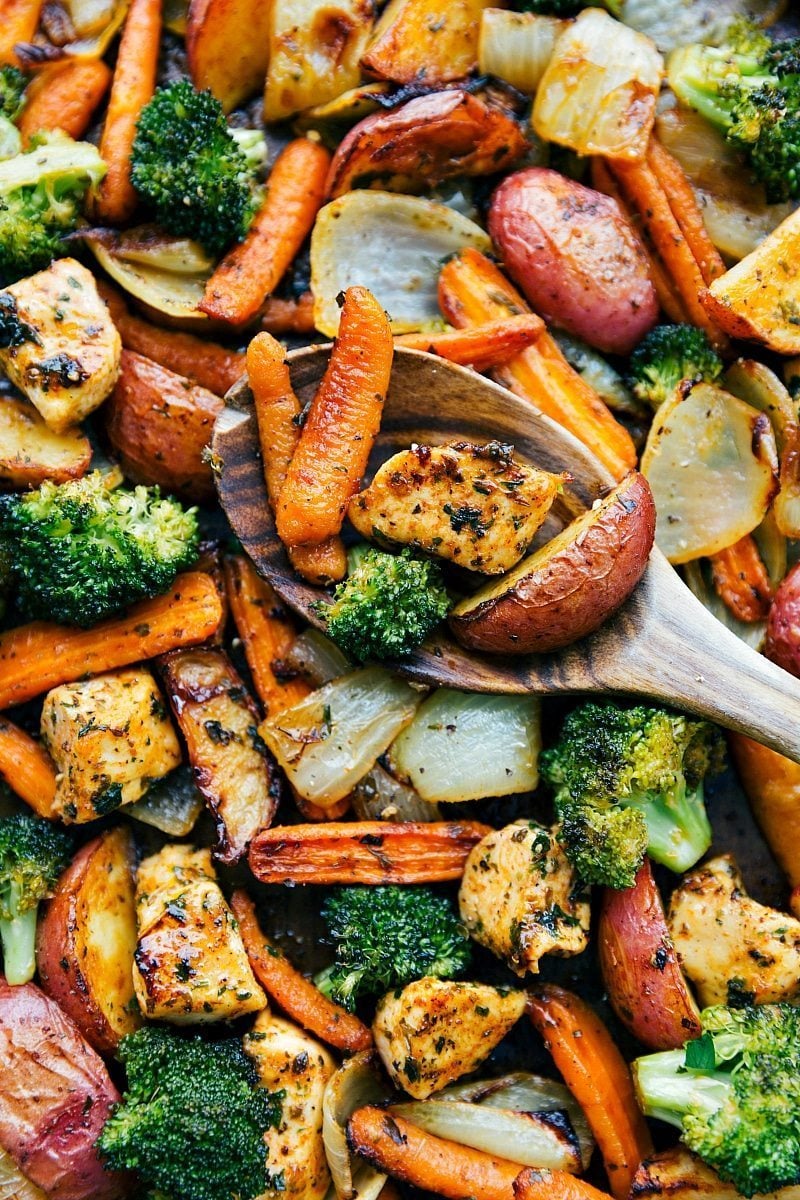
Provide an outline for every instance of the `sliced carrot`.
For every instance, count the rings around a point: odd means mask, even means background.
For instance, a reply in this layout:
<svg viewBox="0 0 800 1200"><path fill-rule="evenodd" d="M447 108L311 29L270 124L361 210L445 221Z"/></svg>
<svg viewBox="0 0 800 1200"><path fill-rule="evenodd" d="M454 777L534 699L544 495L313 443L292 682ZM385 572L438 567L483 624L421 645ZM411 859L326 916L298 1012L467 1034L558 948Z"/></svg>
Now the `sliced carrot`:
<svg viewBox="0 0 800 1200"><path fill-rule="evenodd" d="M325 181L331 157L319 143L301 137L290 143L279 155L269 176L266 197L245 239L225 256L208 281L200 308L213 318L239 326L255 317L267 296L274 290L310 232L324 198Z"/></svg>
<svg viewBox="0 0 800 1200"><path fill-rule="evenodd" d="M469 851L491 830L477 822L394 823L379 821L279 826L259 833L251 844L249 863L256 878L265 883L368 884L436 882L461 878Z"/></svg>
<svg viewBox="0 0 800 1200"><path fill-rule="evenodd" d="M314 300L311 292L304 292L298 300L289 300L272 297L268 298L260 313L260 321L262 329L276 336L288 334L309 334L314 332Z"/></svg>
<svg viewBox="0 0 800 1200"><path fill-rule="evenodd" d="M300 442L299 422L301 407L292 386L283 348L270 334L260 333L249 343L246 357L248 377L254 400L267 492L273 512L277 513L278 505L293 456ZM346 556L343 544L337 535L308 546L287 546L287 553L295 570L311 583L324 584L341 580L346 572Z"/></svg>
<svg viewBox="0 0 800 1200"><path fill-rule="evenodd" d="M607 1193L601 1192L585 1181L565 1173L534 1168L526 1168L516 1179L514 1185L514 1193L516 1200L609 1200Z"/></svg>
<svg viewBox="0 0 800 1200"><path fill-rule="evenodd" d="M323 808L301 796L295 789L291 788L293 799L299 811L305 820L309 822L320 822L339 821L351 810L352 800L349 795L333 803L329 808Z"/></svg>
<svg viewBox="0 0 800 1200"><path fill-rule="evenodd" d="M24 147L28 145L32 137L40 131L60 130L77 140L84 135L98 106L102 100L111 82L112 72L102 59L76 59L52 65L41 70L29 85L26 92L26 104L19 121L19 127Z"/></svg>
<svg viewBox="0 0 800 1200"><path fill-rule="evenodd" d="M531 312L476 326L439 334L416 333L403 335L395 338L394 344L435 354L459 365L470 366L478 372L501 366L520 352L537 341L544 329L543 320Z"/></svg>
<svg viewBox="0 0 800 1200"><path fill-rule="evenodd" d="M340 532L348 502L358 489L379 428L391 372L393 344L388 318L374 296L364 287L350 287L345 295L338 335L326 372L312 403L278 500L276 522L279 538L288 546L319 542Z"/></svg>
<svg viewBox="0 0 800 1200"><path fill-rule="evenodd" d="M704 281L707 285L726 272L726 265L707 232L694 191L681 165L663 146L656 137L652 137L648 147L647 162L664 194L668 197L669 204L700 271Z"/></svg>
<svg viewBox="0 0 800 1200"><path fill-rule="evenodd" d="M766 619L774 594L774 590L754 538L749 534L730 546L710 557L713 585L717 593L734 616L747 624Z"/></svg>
<svg viewBox="0 0 800 1200"><path fill-rule="evenodd" d="M0 0L0 64L21 65L15 50L16 44L31 42L36 32L44 0Z"/></svg>
<svg viewBox="0 0 800 1200"><path fill-rule="evenodd" d="M40 621L21 626L0 634L0 710L25 702L59 685L153 657L179 647L200 644L215 634L224 614L214 581L200 571L179 575L167 594L136 604L124 615L108 619L87 630Z"/></svg>
<svg viewBox="0 0 800 1200"><path fill-rule="evenodd" d="M54 764L44 747L21 729L4 718L0 718L0 778L41 817L52 818L56 816L55 809L56 773Z"/></svg>
<svg viewBox="0 0 800 1200"><path fill-rule="evenodd" d="M270 997L292 1020L328 1044L348 1054L371 1048L373 1042L371 1031L354 1015L349 1013L325 996L289 962L281 950L265 936L258 923L254 903L244 890L236 890L232 895L230 905L239 925L239 929L247 954L256 977Z"/></svg>
<svg viewBox="0 0 800 1200"><path fill-rule="evenodd" d="M629 1068L606 1028L588 1005L573 993L553 985L545 985L532 991L529 997L528 1012L534 1026L543 1038L558 1070L584 1111L601 1153L613 1195L619 1200L627 1200L633 1177L640 1163L653 1149L649 1131L637 1104Z"/></svg>
<svg viewBox="0 0 800 1200"><path fill-rule="evenodd" d="M94 204L95 219L114 225L122 224L131 218L137 205L137 197L131 181L131 153L138 119L142 109L152 97L155 89L161 29L161 0L132 0L120 41L108 107L99 148L101 156L107 165L107 172L99 187Z"/></svg>
<svg viewBox="0 0 800 1200"><path fill-rule="evenodd" d="M299 702L312 691L310 685L301 678L283 678L280 672L280 663L288 653L297 636L297 630L289 614L270 585L259 576L250 560L242 555L227 557L224 566L228 599L238 634L241 639L256 690L268 716L272 717Z"/></svg>
<svg viewBox="0 0 800 1200"><path fill-rule="evenodd" d="M496 379L567 429L592 451L618 480L636 465L636 450L630 436L591 387L569 365L551 336L544 331L532 347L524 350L494 372ZM446 319L458 328L468 328L530 312L526 302L488 258L473 248L467 248L444 265L439 280L439 304Z"/></svg>
<svg viewBox="0 0 800 1200"><path fill-rule="evenodd" d="M730 754L754 816L778 864L795 890L800 889L800 765L765 746L741 734L729 732L727 738Z"/></svg>

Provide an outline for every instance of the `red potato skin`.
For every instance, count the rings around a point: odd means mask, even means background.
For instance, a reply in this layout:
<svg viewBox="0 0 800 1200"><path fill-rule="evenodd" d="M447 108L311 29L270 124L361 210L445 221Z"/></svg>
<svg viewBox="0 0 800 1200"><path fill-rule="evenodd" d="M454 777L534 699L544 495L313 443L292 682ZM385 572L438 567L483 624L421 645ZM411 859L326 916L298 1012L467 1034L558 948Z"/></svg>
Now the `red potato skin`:
<svg viewBox="0 0 800 1200"><path fill-rule="evenodd" d="M615 1013L632 1034L651 1050L677 1049L702 1032L697 1008L680 967L669 934L660 896L654 881L649 860L645 859L632 888L622 890L602 889L598 941L601 972Z"/></svg>
<svg viewBox="0 0 800 1200"><path fill-rule="evenodd" d="M466 647L490 653L544 653L558 650L594 631L626 601L644 572L655 537L655 505L647 480L638 472L631 472L592 513L588 526L579 518L566 528L575 530L575 536L547 554L515 583L510 584L508 590L461 613L458 605L448 619L455 636Z"/></svg>
<svg viewBox="0 0 800 1200"><path fill-rule="evenodd" d="M793 675L800 677L800 562L789 571L777 590L768 617L765 648L766 657Z"/></svg>
<svg viewBox="0 0 800 1200"><path fill-rule="evenodd" d="M73 1022L33 984L11 987L0 975L0 1144L13 1158L25 1176L47 1193L49 1200L119 1200L131 1187L127 1176L105 1171L94 1145L114 1103L120 1099L101 1059L85 1042Z"/></svg>
<svg viewBox="0 0 800 1200"><path fill-rule="evenodd" d="M546 168L528 168L507 177L494 193L488 217L488 229L509 273L537 313L552 324L574 334L603 352L627 355L657 321L659 306L646 257L635 233L615 200Z"/></svg>

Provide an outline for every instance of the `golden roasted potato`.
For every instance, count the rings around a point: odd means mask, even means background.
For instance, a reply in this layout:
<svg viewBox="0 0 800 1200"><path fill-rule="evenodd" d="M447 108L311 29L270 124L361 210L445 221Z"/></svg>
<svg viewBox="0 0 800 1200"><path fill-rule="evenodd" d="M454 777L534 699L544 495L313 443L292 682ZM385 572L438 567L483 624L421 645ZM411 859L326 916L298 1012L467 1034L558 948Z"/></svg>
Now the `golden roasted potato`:
<svg viewBox="0 0 800 1200"><path fill-rule="evenodd" d="M549 830L532 821L520 820L488 835L472 849L466 863L459 894L460 915L471 936L503 960L520 976L539 972L539 961L546 954L568 957L584 952L588 944L590 916L588 893L581 890L575 873L557 840L557 829Z"/></svg>
<svg viewBox="0 0 800 1200"><path fill-rule="evenodd" d="M46 479L58 484L82 477L90 465L92 453L90 443L78 427L67 428L63 433L56 433L48 427L36 409L29 403L10 397L2 397L0 401L0 482L13 488L25 489L37 487Z"/></svg>
<svg viewBox="0 0 800 1200"><path fill-rule="evenodd" d="M430 86L464 78L476 67L481 13L492 0L390 0L379 19L361 63L367 75L403 84L418 84Z"/></svg>
<svg viewBox="0 0 800 1200"><path fill-rule="evenodd" d="M74 1021L91 1045L101 1053L112 1055L121 1037L137 1028L141 1022L133 988L132 968L137 936L134 889L134 845L128 829L118 826L83 846L59 880L52 898L44 905L37 929L37 965L41 986Z"/></svg>
<svg viewBox="0 0 800 1200"><path fill-rule="evenodd" d="M654 539L655 511L652 495L643 475L633 471L594 507L573 521L558 535L497 582L490 583L455 606L448 619L455 635L465 647L495 653L545 652L559 649L597 629L628 597L645 570Z"/></svg>
<svg viewBox="0 0 800 1200"><path fill-rule="evenodd" d="M265 80L269 56L269 22L271 5L263 0L191 0L187 14L185 35L188 66L193 83L200 90L209 89L220 102L226 114L262 89Z"/></svg>
<svg viewBox="0 0 800 1200"><path fill-rule="evenodd" d="M682 968L694 986L702 1007L745 1000L749 1003L773 1003L800 998L800 920L763 905L748 896L738 867L730 855L722 855L699 865L687 874L671 897L668 912L669 930Z"/></svg>
<svg viewBox="0 0 800 1200"><path fill-rule="evenodd" d="M264 1011L257 1016L251 1032L243 1038L245 1051L255 1062L261 1086L272 1092L284 1092L280 1126L265 1133L270 1171L281 1172L283 1179L282 1194L289 1200L323 1200L331 1181L322 1136L322 1105L325 1088L336 1067L335 1061L324 1046L291 1022Z"/></svg>
<svg viewBox="0 0 800 1200"><path fill-rule="evenodd" d="M219 887L208 850L196 850L185 844L168 845L141 863L136 880L138 942L134 958L133 982L140 1008L147 1018L181 1024L198 1024L231 1019L267 1008L266 996L254 976L235 921Z"/></svg>
<svg viewBox="0 0 800 1200"><path fill-rule="evenodd" d="M411 983L400 991L389 992L379 1002L372 1028L376 1046L387 1072L395 1085L417 1099L424 1099L478 1067L520 1018L525 1010L525 994L520 991L496 988L482 984L450 981L427 977Z"/></svg>
<svg viewBox="0 0 800 1200"><path fill-rule="evenodd" d="M519 561L545 519L564 478L514 461L507 448L495 442L482 447L463 442L441 447L416 446L396 454L380 466L369 486L351 499L347 514L355 528L365 537L391 544L409 545L484 574L501 574Z"/></svg>

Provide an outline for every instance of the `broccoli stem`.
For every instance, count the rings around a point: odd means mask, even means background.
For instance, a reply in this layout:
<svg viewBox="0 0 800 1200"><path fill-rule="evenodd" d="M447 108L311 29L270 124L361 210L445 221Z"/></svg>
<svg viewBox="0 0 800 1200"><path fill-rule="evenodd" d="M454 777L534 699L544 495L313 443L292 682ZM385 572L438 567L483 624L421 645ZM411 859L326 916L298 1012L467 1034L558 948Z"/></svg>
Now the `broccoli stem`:
<svg viewBox="0 0 800 1200"><path fill-rule="evenodd" d="M634 800L621 800L623 806L637 809L645 817L648 836L647 853L657 862L680 874L693 866L709 848L712 838L712 831L705 807L702 783L691 793L683 781L665 795L647 794Z"/></svg>
<svg viewBox="0 0 800 1200"><path fill-rule="evenodd" d="M15 986L29 982L34 976L36 967L35 954L35 944L38 904L19 912L19 905L22 898L22 890L18 883L11 882L6 893L6 910L11 914L9 918L0 919L0 939L2 943L4 972L8 984Z"/></svg>
<svg viewBox="0 0 800 1200"><path fill-rule="evenodd" d="M725 1104L731 1089L731 1073L712 1071L695 1072L685 1067L686 1052L684 1048L647 1055L636 1060L632 1065L635 1085L641 1106L645 1114L682 1129L684 1117L689 1110L693 1112L703 1111L710 1115Z"/></svg>

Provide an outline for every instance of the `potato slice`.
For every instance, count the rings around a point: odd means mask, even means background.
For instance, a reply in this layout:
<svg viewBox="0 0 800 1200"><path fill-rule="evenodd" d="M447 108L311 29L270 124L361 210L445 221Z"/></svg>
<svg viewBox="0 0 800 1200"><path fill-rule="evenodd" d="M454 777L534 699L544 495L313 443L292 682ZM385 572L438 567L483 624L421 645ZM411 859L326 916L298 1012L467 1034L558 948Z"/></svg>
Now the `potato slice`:
<svg viewBox="0 0 800 1200"><path fill-rule="evenodd" d="M496 653L546 652L561 648L598 628L627 598L644 572L653 542L656 514L650 488L642 475L633 471L594 507L569 524L560 534L518 565L512 572L462 601L449 613L449 623L459 641L469 648Z"/></svg>
<svg viewBox="0 0 800 1200"><path fill-rule="evenodd" d="M269 57L269 20L271 5L260 0L191 0L186 21L186 47L189 70L194 85L200 90L209 89L220 102L226 113L239 106L241 102L260 91L264 83Z"/></svg>
<svg viewBox="0 0 800 1200"><path fill-rule="evenodd" d="M381 16L362 62L366 74L400 83L430 86L464 78L477 64L479 30L481 13L491 0L390 0Z"/></svg>
<svg viewBox="0 0 800 1200"><path fill-rule="evenodd" d="M91 446L78 427L67 428L63 433L54 433L47 425L33 406L15 398L5 397L0 400L0 480L16 488L36 488L46 479L58 484L81 477L88 469L91 459Z"/></svg>
<svg viewBox="0 0 800 1200"><path fill-rule="evenodd" d="M652 489L658 515L656 543L671 562L679 564L723 550L753 530L762 520L777 489L777 446L769 417L716 386L700 383L687 394L679 390L657 412L640 466Z"/></svg>

